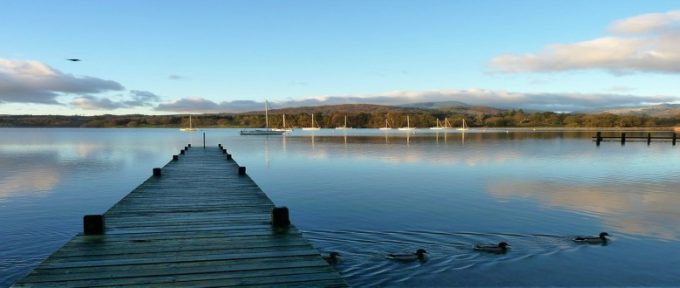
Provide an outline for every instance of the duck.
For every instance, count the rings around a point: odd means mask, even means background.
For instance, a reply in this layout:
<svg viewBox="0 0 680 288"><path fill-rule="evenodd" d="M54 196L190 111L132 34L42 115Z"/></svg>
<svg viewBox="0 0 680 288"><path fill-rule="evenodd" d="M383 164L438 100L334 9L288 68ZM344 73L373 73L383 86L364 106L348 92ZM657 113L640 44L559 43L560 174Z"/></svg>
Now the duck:
<svg viewBox="0 0 680 288"><path fill-rule="evenodd" d="M426 250L422 249L418 249L415 253L411 254L388 254L387 257L389 259L399 261L406 261L425 260L427 252Z"/></svg>
<svg viewBox="0 0 680 288"><path fill-rule="evenodd" d="M597 236L578 236L572 239L575 242L579 243L596 244L606 244L609 239L605 237L610 235L606 232L602 232Z"/></svg>
<svg viewBox="0 0 680 288"><path fill-rule="evenodd" d="M332 251L334 252L330 252L328 256L322 256L323 259L330 264L336 264L339 260L338 256L340 256L340 253L336 252Z"/></svg>
<svg viewBox="0 0 680 288"><path fill-rule="evenodd" d="M506 242L501 242L497 244L476 244L473 248L474 250L479 251L485 252L500 253L505 253L511 246Z"/></svg>

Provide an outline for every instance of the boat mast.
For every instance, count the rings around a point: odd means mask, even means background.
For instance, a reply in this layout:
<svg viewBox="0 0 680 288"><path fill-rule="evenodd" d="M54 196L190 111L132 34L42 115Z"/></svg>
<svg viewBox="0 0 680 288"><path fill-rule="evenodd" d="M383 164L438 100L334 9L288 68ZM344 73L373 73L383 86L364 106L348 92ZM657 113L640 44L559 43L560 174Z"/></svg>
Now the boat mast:
<svg viewBox="0 0 680 288"><path fill-rule="evenodd" d="M408 114L407 117L407 128L410 128L410 122Z"/></svg>
<svg viewBox="0 0 680 288"><path fill-rule="evenodd" d="M285 112L283 115L283 128L285 129L286 128L285 119Z"/></svg>
<svg viewBox="0 0 680 288"><path fill-rule="evenodd" d="M264 128L268 128L268 106L267 108L268 104L266 100L265 101L265 113L266 123L266 127Z"/></svg>
<svg viewBox="0 0 680 288"><path fill-rule="evenodd" d="M312 120L311 127L314 128L315 127L314 124L314 115L312 112Z"/></svg>
<svg viewBox="0 0 680 288"><path fill-rule="evenodd" d="M189 125L190 123L189 128L190 130L192 128L192 124L191 113L189 119Z"/></svg>
<svg viewBox="0 0 680 288"><path fill-rule="evenodd" d="M347 125L347 117L345 114L344 124L343 128L344 126L346 129Z"/></svg>

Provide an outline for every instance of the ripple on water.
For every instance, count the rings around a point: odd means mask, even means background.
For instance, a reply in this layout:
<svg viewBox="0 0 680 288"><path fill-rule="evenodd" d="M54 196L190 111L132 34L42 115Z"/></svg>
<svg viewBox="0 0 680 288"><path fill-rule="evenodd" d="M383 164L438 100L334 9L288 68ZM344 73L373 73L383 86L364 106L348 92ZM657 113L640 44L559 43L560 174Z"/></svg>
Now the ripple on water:
<svg viewBox="0 0 680 288"><path fill-rule="evenodd" d="M336 250L342 255L341 260L335 267L353 286L361 286L405 285L414 279L430 279L435 282L431 285L446 285L446 275L459 271L479 269L488 269L503 263L509 263L535 257L546 257L557 253L570 251L583 246L571 242L571 237L562 235L550 235L460 232L454 233L435 231L370 231L350 230L330 231L317 230L303 232L323 254ZM428 258L423 261L406 262L390 261L385 256L390 253L411 253L420 248L428 250ZM498 254L473 251L473 245L479 243L497 243L502 241L510 243L512 247L509 253Z"/></svg>

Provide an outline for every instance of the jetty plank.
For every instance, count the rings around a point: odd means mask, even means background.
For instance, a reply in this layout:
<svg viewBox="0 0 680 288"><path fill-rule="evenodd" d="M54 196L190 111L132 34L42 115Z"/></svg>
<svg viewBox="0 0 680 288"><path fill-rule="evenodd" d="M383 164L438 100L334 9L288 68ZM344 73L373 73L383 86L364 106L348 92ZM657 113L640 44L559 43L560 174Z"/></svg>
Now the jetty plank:
<svg viewBox="0 0 680 288"><path fill-rule="evenodd" d="M152 176L104 213L105 231L103 235L77 235L25 277L13 285L17 287L115 287L133 286L156 287L226 287L231 286L348 287L343 278L325 262L307 239L292 225L286 229L275 229L270 225L271 211L275 206L250 177L238 174L238 163L228 160L219 148L190 148L176 161L170 161L161 171L161 176Z"/></svg>

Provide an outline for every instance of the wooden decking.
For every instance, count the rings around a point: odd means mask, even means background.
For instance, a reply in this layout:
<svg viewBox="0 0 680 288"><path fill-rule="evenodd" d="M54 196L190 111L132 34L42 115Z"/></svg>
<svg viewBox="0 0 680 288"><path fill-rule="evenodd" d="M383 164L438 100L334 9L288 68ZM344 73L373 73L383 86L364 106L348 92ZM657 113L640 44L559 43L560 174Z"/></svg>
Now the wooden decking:
<svg viewBox="0 0 680 288"><path fill-rule="evenodd" d="M106 226L104 235L77 235L24 278L15 284L16 287L53 286L76 287L126 286L161 287L176 286L213 287L236 286L296 286L347 287L346 283L337 272L322 259L318 253L293 225L283 231L271 228L270 215L273 203L248 176L239 176L236 162L225 159L221 149L194 147L164 167L160 177L152 176L104 214Z"/></svg>

